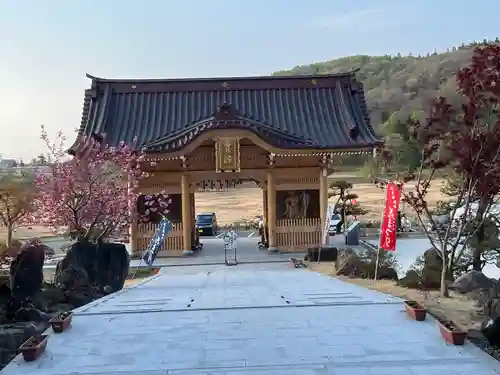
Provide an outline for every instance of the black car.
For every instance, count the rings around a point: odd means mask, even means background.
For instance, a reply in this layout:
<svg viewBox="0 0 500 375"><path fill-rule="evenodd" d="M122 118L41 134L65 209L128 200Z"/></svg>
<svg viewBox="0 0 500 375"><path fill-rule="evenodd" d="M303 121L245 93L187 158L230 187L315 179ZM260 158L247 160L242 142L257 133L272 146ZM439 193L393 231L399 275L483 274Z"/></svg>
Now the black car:
<svg viewBox="0 0 500 375"><path fill-rule="evenodd" d="M201 213L196 216L196 229L200 235L206 235L213 236L218 233L218 228L217 221L215 213Z"/></svg>

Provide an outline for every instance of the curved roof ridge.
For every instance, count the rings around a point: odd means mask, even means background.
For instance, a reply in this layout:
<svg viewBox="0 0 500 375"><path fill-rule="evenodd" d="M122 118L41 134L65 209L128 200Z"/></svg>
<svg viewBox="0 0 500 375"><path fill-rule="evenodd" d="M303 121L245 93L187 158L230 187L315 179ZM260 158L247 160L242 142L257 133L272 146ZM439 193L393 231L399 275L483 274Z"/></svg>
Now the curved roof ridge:
<svg viewBox="0 0 500 375"><path fill-rule="evenodd" d="M359 71L359 67L349 71L337 73L327 74L296 75L285 75L275 76L271 75L261 76L251 76L221 77L197 78L193 77L179 78L108 78L98 77L87 73L86 77L96 82L122 83L155 82L190 82L194 81L197 82L222 81L257 80L275 80L296 79L298 80L303 79L307 80L318 79L331 78L350 77L355 75Z"/></svg>

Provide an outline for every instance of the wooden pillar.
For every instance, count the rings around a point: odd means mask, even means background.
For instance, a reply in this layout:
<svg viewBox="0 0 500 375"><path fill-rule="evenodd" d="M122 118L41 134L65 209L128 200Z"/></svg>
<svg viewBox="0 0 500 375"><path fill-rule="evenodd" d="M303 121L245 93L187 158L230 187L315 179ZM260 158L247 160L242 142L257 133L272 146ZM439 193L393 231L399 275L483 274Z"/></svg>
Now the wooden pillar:
<svg viewBox="0 0 500 375"><path fill-rule="evenodd" d="M275 178L272 172L270 170L267 174L267 216L268 222L267 222L269 234L268 237L269 245L268 252L277 252L275 233L276 229L276 187Z"/></svg>
<svg viewBox="0 0 500 375"><path fill-rule="evenodd" d="M266 185L268 184L263 184L262 189L262 193L263 213L262 219L263 227L263 240L268 243L267 229L266 231L268 220L268 209L267 194L267 190Z"/></svg>
<svg viewBox="0 0 500 375"><path fill-rule="evenodd" d="M195 200L195 195L193 191L191 194L190 192L190 211L192 227L191 232L191 237L194 245L195 243L196 245L196 235L197 237L196 229L194 224L196 219Z"/></svg>
<svg viewBox="0 0 500 375"><path fill-rule="evenodd" d="M191 200L189 179L187 175L183 174L181 177L181 190L182 212L183 238L183 251L192 251L192 226L193 228L191 217Z"/></svg>
<svg viewBox="0 0 500 375"><path fill-rule="evenodd" d="M267 192L266 188L263 187L262 189L263 197L262 195L263 209L263 223L266 224L268 220L268 207L267 196Z"/></svg>
<svg viewBox="0 0 500 375"><path fill-rule="evenodd" d="M321 168L320 173L320 189L319 193L320 199L320 207L321 229L321 239L323 239L323 232L326 218L326 214L328 205L328 179L327 181L328 175L326 168ZM327 235L326 241L327 246L329 242L329 238Z"/></svg>

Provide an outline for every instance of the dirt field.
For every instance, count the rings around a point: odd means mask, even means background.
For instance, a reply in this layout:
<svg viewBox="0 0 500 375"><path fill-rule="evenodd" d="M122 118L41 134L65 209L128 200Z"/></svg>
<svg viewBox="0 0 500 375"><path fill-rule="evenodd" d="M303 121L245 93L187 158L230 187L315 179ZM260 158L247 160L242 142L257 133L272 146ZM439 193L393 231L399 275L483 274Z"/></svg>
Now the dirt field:
<svg viewBox="0 0 500 375"><path fill-rule="evenodd" d="M16 229L15 234L14 232L13 238L23 240L35 237L43 238L44 237L50 237L54 235L52 231L48 228L40 227L32 227L31 229L25 228L20 228ZM6 238L7 233L4 227L0 227L0 240Z"/></svg>
<svg viewBox="0 0 500 375"><path fill-rule="evenodd" d="M246 183L237 188L222 192L206 192L196 193L195 197L196 201L196 212L216 212L220 224L230 224L238 221L254 219L254 217L262 214L262 190L252 183ZM352 192L359 196L358 202L370 212L363 217L364 220L368 220L379 221L381 216L385 198L382 190L369 183L361 183L355 184ZM441 185L441 181L437 180L431 186L429 190L428 199L430 205L435 205L436 201L444 199L440 191ZM402 207L404 212L411 215L411 210L407 207ZM331 198L331 202L335 202L335 198ZM344 179L349 181L349 177Z"/></svg>
<svg viewBox="0 0 500 375"><path fill-rule="evenodd" d="M216 212L220 224L231 224L239 221L250 220L263 213L262 198L262 190L253 183L246 183L237 188L221 192L201 192L195 194L196 204L196 212ZM368 221L372 220L376 221L380 220L381 215L384 203L384 196L383 191L370 183L363 182L354 184L353 192L359 196L358 202L370 212L362 218ZM14 235L15 238L22 239L37 237L51 236L52 232L48 229L40 227L34 227L29 230L25 228L19 228ZM431 205L433 205L439 200L444 199L440 192L441 181L437 180L430 186L428 198ZM5 237L5 230L0 227L0 239ZM411 209L403 206L403 211L411 215ZM342 175L340 178L350 181L349 176ZM331 198L331 202L335 202L335 198Z"/></svg>
<svg viewBox="0 0 500 375"><path fill-rule="evenodd" d="M341 276L333 276L334 272L334 267L332 263L311 263L308 268L312 271L338 278L344 281L358 285L400 298L417 301L423 305L435 316L453 321L463 328L470 329L478 329L482 319L477 310L473 302L460 295L452 293L450 298L442 299L437 291L424 292L399 286L393 281L381 280L374 283L374 280L349 278Z"/></svg>

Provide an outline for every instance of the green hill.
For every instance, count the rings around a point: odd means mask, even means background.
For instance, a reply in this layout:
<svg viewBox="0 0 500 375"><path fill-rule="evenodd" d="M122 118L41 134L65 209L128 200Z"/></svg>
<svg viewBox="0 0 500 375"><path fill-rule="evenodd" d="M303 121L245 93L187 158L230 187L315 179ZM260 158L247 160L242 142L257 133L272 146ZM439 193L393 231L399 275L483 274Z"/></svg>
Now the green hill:
<svg viewBox="0 0 500 375"><path fill-rule="evenodd" d="M297 66L291 69L277 72L273 75L322 74L345 72L359 67L358 77L364 85L368 106L374 127L383 133L380 125L388 120L391 115L393 119L400 120L408 118L412 113L425 111L430 100L440 95L448 97L452 101L458 101L454 76L457 70L469 63L472 53L472 48L480 43L472 43L472 44L455 47L443 53L434 53L423 56L373 56L361 55L341 58L329 61ZM498 37L494 42L499 42Z"/></svg>

